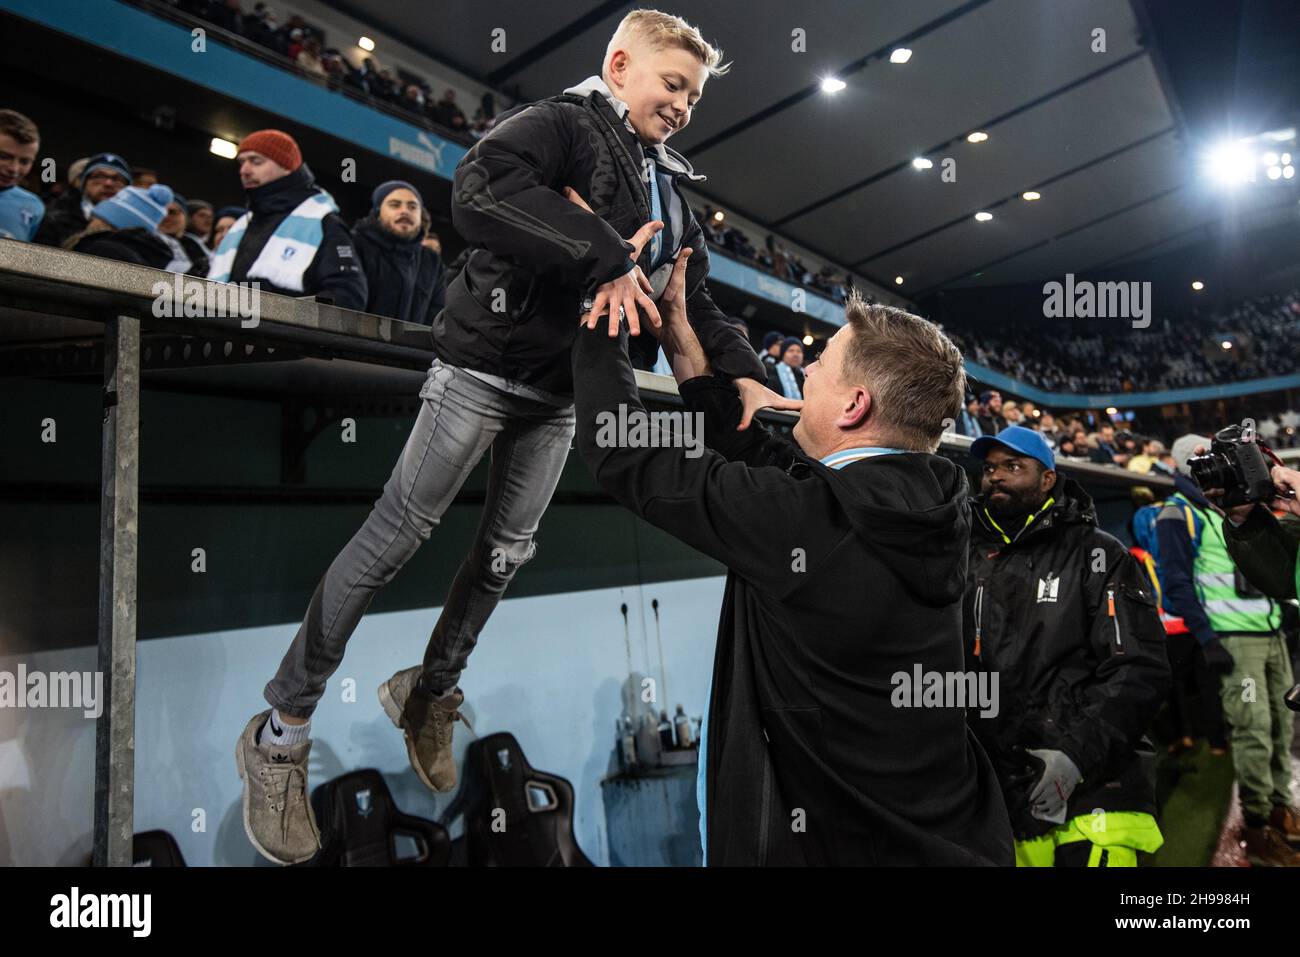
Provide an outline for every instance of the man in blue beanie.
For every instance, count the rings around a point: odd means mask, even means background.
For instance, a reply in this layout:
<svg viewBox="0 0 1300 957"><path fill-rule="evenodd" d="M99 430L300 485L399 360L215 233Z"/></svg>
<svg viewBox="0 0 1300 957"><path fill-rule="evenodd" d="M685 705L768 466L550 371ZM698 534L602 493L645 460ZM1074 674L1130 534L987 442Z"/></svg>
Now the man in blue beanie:
<svg viewBox="0 0 1300 957"><path fill-rule="evenodd" d="M783 338L779 345L778 361L768 369L768 386L771 390L788 398L803 399L804 373L802 369L804 354L801 340L793 336Z"/></svg>
<svg viewBox="0 0 1300 957"><path fill-rule="evenodd" d="M173 198L173 191L165 185L155 184L147 188L128 187L94 206L85 229L67 240L65 246L73 251L165 270L174 258L173 250L159 234L158 229Z"/></svg>
<svg viewBox="0 0 1300 957"><path fill-rule="evenodd" d="M394 179L382 184L373 191L371 212L353 225L353 235L358 257L367 280L368 298L365 310L370 313L404 321L429 325L443 305L445 287L444 268L440 256L422 244L422 198L413 184Z"/></svg>
<svg viewBox="0 0 1300 957"><path fill-rule="evenodd" d="M101 153L89 158L75 182L70 182L68 190L49 205L33 241L40 244L54 246L66 246L68 240L86 228L95 205L111 198L124 188L130 186L132 179L131 167L123 157L112 153Z"/></svg>

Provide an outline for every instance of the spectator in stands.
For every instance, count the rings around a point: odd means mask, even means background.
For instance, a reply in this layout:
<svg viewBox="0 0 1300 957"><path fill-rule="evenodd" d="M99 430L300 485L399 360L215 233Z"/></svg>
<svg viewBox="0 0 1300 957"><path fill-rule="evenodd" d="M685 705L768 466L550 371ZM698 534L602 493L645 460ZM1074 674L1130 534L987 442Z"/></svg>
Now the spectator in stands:
<svg viewBox="0 0 1300 957"><path fill-rule="evenodd" d="M996 390L987 390L980 395L980 425L985 435L995 435L1007 426L1007 422L1002 413L1002 395Z"/></svg>
<svg viewBox="0 0 1300 957"><path fill-rule="evenodd" d="M803 395L804 373L802 369L803 355L803 346L798 338L791 336L782 341L779 354L779 361L768 369L768 388L775 392L788 398L801 399Z"/></svg>
<svg viewBox="0 0 1300 957"><path fill-rule="evenodd" d="M1146 438L1142 440L1140 453L1132 457L1127 464L1126 469L1142 474L1147 474L1152 471L1161 454L1165 451L1161 442L1153 438Z"/></svg>
<svg viewBox="0 0 1300 957"><path fill-rule="evenodd" d="M1220 676L1221 704L1228 728L1245 822L1244 837L1250 861L1269 866L1300 866L1300 854L1288 846L1288 841L1300 839L1300 828L1291 814L1280 829L1269 822L1275 806L1289 806L1291 717L1280 700L1290 682L1290 666L1281 632L1282 609L1272 599L1237 584L1236 567L1226 545L1225 521L1190 477L1187 462L1198 446L1209 447L1210 439L1189 433L1175 441L1171 450L1178 470L1174 477L1176 489L1157 519L1159 579L1163 587L1165 609L1181 617L1198 642L1210 670Z"/></svg>
<svg viewBox="0 0 1300 957"><path fill-rule="evenodd" d="M187 202L184 196L173 193L173 197L167 207L167 212L158 230L160 236L173 250L173 260L165 267L168 271L179 272L200 277L206 277L209 269L209 259L208 252L199 239L186 232L188 221Z"/></svg>
<svg viewBox="0 0 1300 957"><path fill-rule="evenodd" d="M213 226L209 248L214 251L218 248L227 231L247 210L242 206L226 206L217 211L214 215Z"/></svg>
<svg viewBox="0 0 1300 957"><path fill-rule="evenodd" d="M1023 416L1021 409L1017 403L1013 401L1007 401L1003 403L1002 414L1008 425L1024 425Z"/></svg>
<svg viewBox="0 0 1300 957"><path fill-rule="evenodd" d="M1125 467L1130 457L1120 449L1116 442L1115 429L1113 424L1109 422L1103 422L1098 430L1097 441L1089 454L1090 461L1100 464L1112 464Z"/></svg>
<svg viewBox="0 0 1300 957"><path fill-rule="evenodd" d="M422 198L415 187L407 182L394 180L383 183L373 191L371 214L353 224L353 233L357 255L367 278L368 296L365 311L403 321L430 325L444 304L444 270L440 256L425 248L421 241Z"/></svg>
<svg viewBox="0 0 1300 957"><path fill-rule="evenodd" d="M214 212L212 204L202 199L189 200L187 205L188 223L188 234L195 238L206 249L211 249L208 245L214 223Z"/></svg>
<svg viewBox="0 0 1300 957"><path fill-rule="evenodd" d="M955 433L973 438L977 438L984 434L979 422L979 403L977 397L972 392L967 392L964 404L957 418L955 425Z"/></svg>
<svg viewBox="0 0 1300 957"><path fill-rule="evenodd" d="M160 183L146 189L127 187L94 206L85 228L65 241L65 247L76 252L164 270L173 259L173 250L162 238L157 231L173 195L169 188Z"/></svg>
<svg viewBox="0 0 1300 957"><path fill-rule="evenodd" d="M1037 429L1050 449L1054 452L1058 449L1059 442L1055 417L1045 409L1037 420Z"/></svg>
<svg viewBox="0 0 1300 957"><path fill-rule="evenodd" d="M0 237L29 242L35 237L45 214L45 209L39 198L20 185L28 174L39 151L39 129L29 118L13 110L1 109L0 114Z"/></svg>
<svg viewBox="0 0 1300 957"><path fill-rule="evenodd" d="M295 62L309 75L316 78L323 78L328 74L321 58L321 42L315 37L308 37L303 44L296 57Z"/></svg>
<svg viewBox="0 0 1300 957"><path fill-rule="evenodd" d="M151 186L159 182L158 174L153 168L135 167L132 171L132 180L131 185L142 189L146 189Z"/></svg>
<svg viewBox="0 0 1300 957"><path fill-rule="evenodd" d="M763 352L759 355L768 373L780 360L783 335L778 331L769 331L763 338Z"/></svg>
<svg viewBox="0 0 1300 957"><path fill-rule="evenodd" d="M317 186L295 140L283 131L268 129L252 133L239 144L237 156L241 182L247 194L249 211L231 226L211 258L209 278L224 282L258 281L264 291L300 296L309 295L332 300L340 308L363 310L367 300L366 276L358 264L352 238L331 195Z"/></svg>
<svg viewBox="0 0 1300 957"><path fill-rule="evenodd" d="M981 495L970 500L971 524L966 585L965 646L968 668L1000 674L999 710L990 716L968 708L968 722L993 761L1011 819L1018 866L1137 866L1136 851L1155 852L1164 841L1154 817L1156 797L1143 769L1144 733L1166 696L1170 682L1162 628L1149 582L1123 544L1099 528L1093 500L1077 482L1057 474L1053 455L1037 432L1015 426L973 442L970 453L982 462Z"/></svg>
<svg viewBox="0 0 1300 957"><path fill-rule="evenodd" d="M131 168L120 155L109 153L102 153L89 158L79 178L70 182L70 188L57 200L48 207L34 241L45 245L62 246L66 240L85 229L88 224L91 212L97 204L111 197L131 183Z"/></svg>
<svg viewBox="0 0 1300 957"><path fill-rule="evenodd" d="M454 89L448 88L441 99L433 106L432 117L438 124L455 131L464 131L466 127L466 119L464 114L455 103L456 94Z"/></svg>
<svg viewBox="0 0 1300 957"><path fill-rule="evenodd" d="M405 86L403 105L409 110L418 114L423 114L425 111L425 98L423 92L417 84L413 83L409 83Z"/></svg>

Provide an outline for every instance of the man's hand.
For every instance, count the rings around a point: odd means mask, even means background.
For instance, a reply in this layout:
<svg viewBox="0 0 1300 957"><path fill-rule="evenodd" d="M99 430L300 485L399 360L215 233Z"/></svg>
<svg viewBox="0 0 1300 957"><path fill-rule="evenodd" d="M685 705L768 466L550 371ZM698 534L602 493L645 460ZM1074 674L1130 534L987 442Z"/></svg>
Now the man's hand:
<svg viewBox="0 0 1300 957"><path fill-rule="evenodd" d="M627 273L598 287L590 308L579 320L593 330L600 316L607 310L609 314L609 335L615 338L618 334L620 318L627 317L630 335L638 335L640 331L638 306L644 310L652 328L657 328L662 324L659 312L648 294L654 289L638 265ZM646 243L665 226L662 221L653 221L642 226L628 241L634 248L631 257L634 262L639 258ZM580 195L570 187L565 187L564 196L588 212L593 212Z"/></svg>
<svg viewBox="0 0 1300 957"><path fill-rule="evenodd" d="M1280 494L1273 501L1273 507L1287 512L1300 518L1300 472L1280 465L1272 467L1271 476L1276 489L1281 493L1290 492L1290 497Z"/></svg>
<svg viewBox="0 0 1300 957"><path fill-rule="evenodd" d="M1030 813L1034 818L1059 824L1065 823L1069 798L1082 778L1081 772L1071 759L1062 751L1049 749L1029 749L1026 753L1043 761L1044 769L1041 777L1029 796Z"/></svg>
<svg viewBox="0 0 1300 957"><path fill-rule="evenodd" d="M737 430L747 429L756 413L765 408L798 411L802 410L803 400L789 398L779 394L753 379L745 378L738 378L734 380L742 402L742 415Z"/></svg>

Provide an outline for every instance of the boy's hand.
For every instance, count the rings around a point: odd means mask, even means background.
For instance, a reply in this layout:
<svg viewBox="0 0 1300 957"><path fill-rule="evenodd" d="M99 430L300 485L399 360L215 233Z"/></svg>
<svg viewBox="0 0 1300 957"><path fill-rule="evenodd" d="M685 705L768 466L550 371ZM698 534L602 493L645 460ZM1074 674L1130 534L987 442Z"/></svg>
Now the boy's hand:
<svg viewBox="0 0 1300 957"><path fill-rule="evenodd" d="M748 429L754 415L763 408L770 408L782 410L801 411L804 400L789 398L781 395L753 379L747 378L738 378L734 380L742 402L742 415L736 430Z"/></svg>
<svg viewBox="0 0 1300 957"><path fill-rule="evenodd" d="M591 308L579 320L593 330L599 318L607 310L609 314L609 336L617 337L620 318L627 317L630 335L639 335L640 327L637 307L643 308L654 329L663 325L658 310L648 294L654 290L638 265L627 273L598 287ZM627 241L635 248L631 256L634 262L639 258L646 243L665 226L662 221L653 221L643 226ZM565 187L563 192L568 199L588 212L593 212L580 195L570 187Z"/></svg>

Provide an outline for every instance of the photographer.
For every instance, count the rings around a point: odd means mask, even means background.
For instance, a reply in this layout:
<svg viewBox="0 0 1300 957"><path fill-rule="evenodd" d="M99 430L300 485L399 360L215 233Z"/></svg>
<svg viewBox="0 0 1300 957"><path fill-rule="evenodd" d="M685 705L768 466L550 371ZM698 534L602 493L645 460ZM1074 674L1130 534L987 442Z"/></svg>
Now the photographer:
<svg viewBox="0 0 1300 957"><path fill-rule="evenodd" d="M1254 442L1223 441L1187 434L1174 443L1173 454L1180 473L1175 479L1181 499L1195 510L1194 528L1168 541L1191 541L1197 612L1207 620L1228 659L1222 663L1221 698L1229 732L1245 823L1246 852L1253 863L1266 866L1300 866L1300 854L1288 845L1300 842L1300 823L1290 806L1292 717L1284 702L1293 680L1287 648L1280 631L1281 611L1275 600L1295 595L1295 537L1291 541L1287 561L1287 534L1257 501L1241 501L1257 493L1246 490L1247 475L1237 464L1242 457L1255 456L1257 473L1268 475ZM1276 493L1295 488L1296 473L1281 468L1270 492ZM1159 521L1162 563L1167 555L1164 514ZM1198 625L1187 616L1187 605L1175 606L1196 633ZM1237 556L1242 556L1252 571L1237 571ZM1270 585L1272 595L1251 588L1255 582ZM1184 476L1194 476L1199 487L1186 490L1191 484ZM1271 568L1270 547L1279 564ZM1289 588L1279 581L1289 571ZM1173 597L1172 581L1166 591Z"/></svg>

